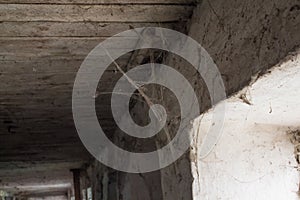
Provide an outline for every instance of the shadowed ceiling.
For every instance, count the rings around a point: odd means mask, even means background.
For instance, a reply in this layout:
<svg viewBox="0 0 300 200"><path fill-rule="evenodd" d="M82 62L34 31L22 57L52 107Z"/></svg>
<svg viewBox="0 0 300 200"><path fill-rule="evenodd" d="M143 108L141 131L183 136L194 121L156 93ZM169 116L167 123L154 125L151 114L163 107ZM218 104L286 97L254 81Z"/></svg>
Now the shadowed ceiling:
<svg viewBox="0 0 300 200"><path fill-rule="evenodd" d="M79 140L73 123L71 103L72 88L76 73L87 54L100 42L113 35L128 29L146 26L156 26L169 28L185 32L187 22L191 15L195 5L193 0L58 0L0 0L0 120L0 185L2 189L31 193L39 189L35 186L44 183L56 186L49 190L57 192L64 191L71 179L68 169L79 167L89 159L89 155ZM118 73L114 70L108 70L99 84L99 88L107 88ZM133 63L138 64L141 59L136 59L138 53L124 56L117 61L123 68ZM105 113L108 108L104 106L99 111L104 117L100 119L105 131L113 131L111 119L105 117Z"/></svg>

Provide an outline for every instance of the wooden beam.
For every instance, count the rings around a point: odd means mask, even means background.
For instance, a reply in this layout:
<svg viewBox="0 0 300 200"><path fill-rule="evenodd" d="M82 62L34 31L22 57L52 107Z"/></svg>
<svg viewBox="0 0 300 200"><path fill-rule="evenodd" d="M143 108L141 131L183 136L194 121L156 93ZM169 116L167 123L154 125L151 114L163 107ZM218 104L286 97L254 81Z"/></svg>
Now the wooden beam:
<svg viewBox="0 0 300 200"><path fill-rule="evenodd" d="M5 76L6 75L15 76L22 75L25 77L29 74L33 74L38 76L42 75L47 76L54 74L76 74L78 70L84 59L84 56L76 59L70 59L66 56L65 58L61 57L60 59L55 59L33 58L29 61L25 57L23 61L19 61L9 60L11 61L4 60L0 61L1 64L0 69L0 74ZM130 55L121 57L117 60L118 64L122 67L126 65ZM110 68L106 69L106 73L110 72L115 74L119 72L114 68ZM0 91L4 89L6 88L0 88ZM74 81L73 79L69 81ZM36 78L33 79L37 80Z"/></svg>
<svg viewBox="0 0 300 200"><path fill-rule="evenodd" d="M196 3L196 0L0 0L0 4L27 4L84 4L88 5L101 4L105 5L110 4L120 4L124 5L129 4L176 4L185 5L192 4Z"/></svg>
<svg viewBox="0 0 300 200"><path fill-rule="evenodd" d="M163 5L159 6L151 5L130 5L126 6L118 5L56 5L47 4L49 5L39 4L0 4L0 21L45 21L68 22L81 22L85 21L108 22L167 22L178 21L183 19L187 19L192 15L193 6L169 5Z"/></svg>
<svg viewBox="0 0 300 200"><path fill-rule="evenodd" d="M2 22L0 25L0 37L109 37L119 33L123 31L129 30L130 28L149 27L160 27L178 30L183 25L178 22L174 23L124 23L126 22L118 23L109 23L87 22L31 22Z"/></svg>
<svg viewBox="0 0 300 200"><path fill-rule="evenodd" d="M91 38L87 37L83 38L44 38L46 37L39 38L33 37L27 38L13 37L5 38L0 38L0 60L5 60L18 61L26 59L30 60L33 58L41 58L46 59L63 58L76 59L80 58L84 59L91 50L101 42L107 38L103 37ZM116 43L108 48L109 53L115 49L119 49L125 42L127 47L135 47L135 43L136 39L128 37L120 37L115 39ZM104 52L102 52L104 57L108 55Z"/></svg>

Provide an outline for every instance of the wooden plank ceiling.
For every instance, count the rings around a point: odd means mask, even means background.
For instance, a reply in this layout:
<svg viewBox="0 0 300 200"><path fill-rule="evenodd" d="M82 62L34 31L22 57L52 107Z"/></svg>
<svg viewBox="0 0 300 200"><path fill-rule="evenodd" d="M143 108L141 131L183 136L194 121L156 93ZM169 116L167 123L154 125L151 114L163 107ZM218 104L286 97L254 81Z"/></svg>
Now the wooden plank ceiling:
<svg viewBox="0 0 300 200"><path fill-rule="evenodd" d="M14 166L10 163L19 163L18 168L24 163L73 162L83 160L87 154L77 136L72 119L71 101L72 87L76 73L81 63L85 57L98 43L115 34L133 27L157 26L170 28L184 32L186 23L191 16L195 5L194 0L0 0L0 138L0 170ZM106 78L99 84L106 88L115 73L111 72L111 77L108 70ZM124 67L132 56L123 56L120 62ZM108 131L111 126L110 119L103 118L103 123Z"/></svg>

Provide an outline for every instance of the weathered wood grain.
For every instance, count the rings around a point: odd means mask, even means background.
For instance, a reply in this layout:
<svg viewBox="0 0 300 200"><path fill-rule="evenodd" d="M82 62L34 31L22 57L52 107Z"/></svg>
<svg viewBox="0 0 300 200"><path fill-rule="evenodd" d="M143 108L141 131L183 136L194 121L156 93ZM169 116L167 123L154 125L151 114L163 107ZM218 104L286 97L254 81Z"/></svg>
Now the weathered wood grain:
<svg viewBox="0 0 300 200"><path fill-rule="evenodd" d="M0 0L0 4L89 4L117 4L164 4L183 4L183 5L196 3L196 0Z"/></svg>
<svg viewBox="0 0 300 200"><path fill-rule="evenodd" d="M175 23L109 23L87 22L31 22L2 22L0 25L0 37L109 37L132 28L149 27L160 27L178 30L183 26L182 23L177 22Z"/></svg>
<svg viewBox="0 0 300 200"><path fill-rule="evenodd" d="M191 16L192 11L194 7L192 6L170 5L162 5L158 6L152 5L127 5L129 6L116 5L63 5L23 4L0 4L0 21L45 21L68 22L81 22L85 21L106 22L169 22L187 19Z"/></svg>
<svg viewBox="0 0 300 200"><path fill-rule="evenodd" d="M40 38L25 38L13 37L11 38L0 38L0 61L30 61L38 58L43 59L47 62L47 60L61 59L72 60L84 59L92 49L97 45L108 37L97 37L91 38L87 37L83 38L82 37L76 38L66 38L54 37L48 38L44 37ZM124 38L116 38L115 43L107 48L108 52L113 53L115 49L120 49L120 47L124 45L129 46L129 48L134 48L136 44L136 39L128 37ZM106 52L99 53L98 57L99 56L103 56L108 57Z"/></svg>

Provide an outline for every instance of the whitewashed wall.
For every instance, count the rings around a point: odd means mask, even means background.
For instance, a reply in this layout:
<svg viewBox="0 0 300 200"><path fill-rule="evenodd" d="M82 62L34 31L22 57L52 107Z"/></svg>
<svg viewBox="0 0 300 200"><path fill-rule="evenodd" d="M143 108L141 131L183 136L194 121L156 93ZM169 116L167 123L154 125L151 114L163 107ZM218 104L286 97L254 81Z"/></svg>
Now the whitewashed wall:
<svg viewBox="0 0 300 200"><path fill-rule="evenodd" d="M276 200L289 199L287 200L299 199L298 193L299 185L299 173L297 170L297 163L295 159L294 147L290 140L288 132L291 130L296 130L300 125L300 55L292 57L294 58L274 68L272 72L262 77L251 86L246 88L238 94L226 100L227 108L225 121L222 134L220 139L216 146L207 157L201 157L201 146L206 130L210 126L211 110L202 117L196 120L194 124L195 137L194 135L192 158L196 156L192 164L194 180L193 187L193 195L194 199L223 199L238 200L269 199ZM244 102L240 97L241 94L245 94L251 105Z"/></svg>

